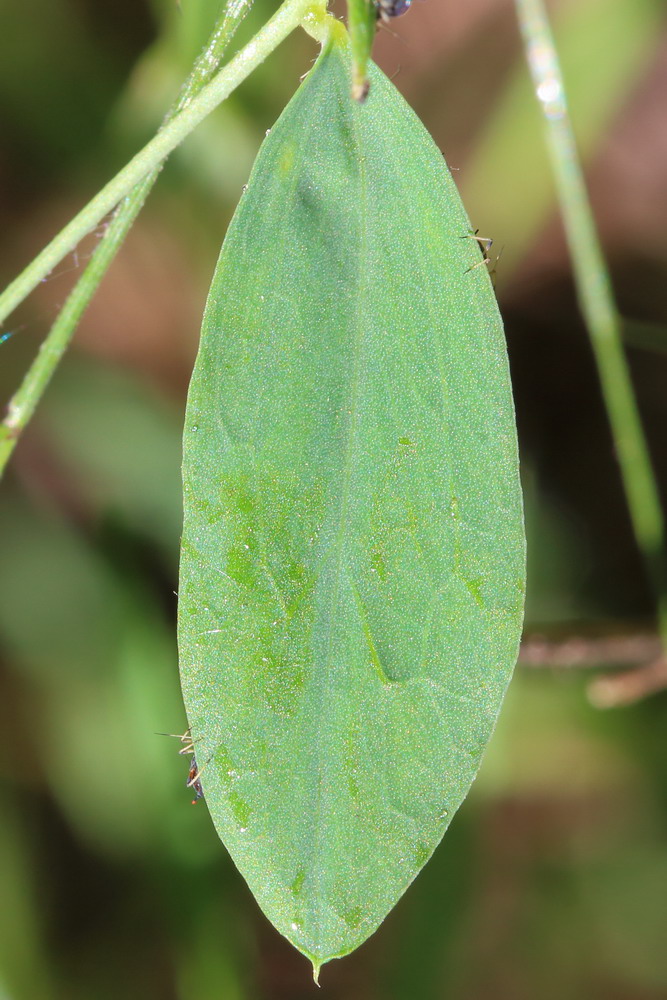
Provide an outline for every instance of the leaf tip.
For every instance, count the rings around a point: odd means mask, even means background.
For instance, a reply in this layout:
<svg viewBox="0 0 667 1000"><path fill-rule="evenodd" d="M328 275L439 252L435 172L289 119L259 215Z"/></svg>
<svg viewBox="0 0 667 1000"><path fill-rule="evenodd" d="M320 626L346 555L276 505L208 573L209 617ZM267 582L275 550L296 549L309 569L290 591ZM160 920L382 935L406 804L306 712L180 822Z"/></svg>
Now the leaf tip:
<svg viewBox="0 0 667 1000"><path fill-rule="evenodd" d="M313 980L315 984L318 988L321 988L321 985L319 981L319 977L321 968L321 963L313 961Z"/></svg>

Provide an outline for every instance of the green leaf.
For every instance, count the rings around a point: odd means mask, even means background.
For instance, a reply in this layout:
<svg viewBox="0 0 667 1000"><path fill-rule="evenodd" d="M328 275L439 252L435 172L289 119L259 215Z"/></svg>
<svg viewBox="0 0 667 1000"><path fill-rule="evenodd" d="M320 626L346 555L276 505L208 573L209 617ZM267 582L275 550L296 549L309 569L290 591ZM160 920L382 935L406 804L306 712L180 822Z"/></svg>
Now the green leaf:
<svg viewBox="0 0 667 1000"><path fill-rule="evenodd" d="M267 916L316 966L354 949L374 931L431 855L472 782L496 719L517 653L524 591L524 550L515 429L503 332L487 271L445 162L424 129L389 81L373 66L370 97L364 106L350 100L350 56L343 44L330 44L264 143L224 244L208 300L186 417L184 465L185 508L179 614L182 684L205 796L218 832Z"/></svg>

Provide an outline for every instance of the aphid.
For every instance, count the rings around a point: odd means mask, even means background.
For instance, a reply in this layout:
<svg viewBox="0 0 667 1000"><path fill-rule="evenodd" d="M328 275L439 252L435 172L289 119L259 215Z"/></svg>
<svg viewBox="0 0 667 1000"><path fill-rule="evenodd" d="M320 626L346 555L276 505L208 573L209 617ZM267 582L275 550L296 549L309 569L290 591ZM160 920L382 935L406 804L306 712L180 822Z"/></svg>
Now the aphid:
<svg viewBox="0 0 667 1000"><path fill-rule="evenodd" d="M385 22L391 19L402 15L406 13L412 4L412 0L373 0L377 13L377 17Z"/></svg>

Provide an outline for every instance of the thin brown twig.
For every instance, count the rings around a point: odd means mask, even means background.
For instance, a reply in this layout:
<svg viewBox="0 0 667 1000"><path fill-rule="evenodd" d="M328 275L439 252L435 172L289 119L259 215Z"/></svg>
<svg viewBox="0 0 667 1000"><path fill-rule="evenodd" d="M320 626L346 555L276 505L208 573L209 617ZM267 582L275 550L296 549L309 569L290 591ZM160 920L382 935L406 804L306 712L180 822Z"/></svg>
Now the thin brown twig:
<svg viewBox="0 0 667 1000"><path fill-rule="evenodd" d="M523 666L534 668L589 669L597 667L640 665L659 656L661 648L660 637L654 632L638 632L629 634L593 636L581 634L553 637L539 633L526 635L522 641L519 661Z"/></svg>
<svg viewBox="0 0 667 1000"><path fill-rule="evenodd" d="M631 634L603 635L575 635L552 638L543 634L526 635L522 643L519 664L530 669L588 669L616 667L614 671L600 675L589 682L587 692L590 703L599 709L631 705L667 688L667 660L662 653L661 641L656 633L639 632Z"/></svg>

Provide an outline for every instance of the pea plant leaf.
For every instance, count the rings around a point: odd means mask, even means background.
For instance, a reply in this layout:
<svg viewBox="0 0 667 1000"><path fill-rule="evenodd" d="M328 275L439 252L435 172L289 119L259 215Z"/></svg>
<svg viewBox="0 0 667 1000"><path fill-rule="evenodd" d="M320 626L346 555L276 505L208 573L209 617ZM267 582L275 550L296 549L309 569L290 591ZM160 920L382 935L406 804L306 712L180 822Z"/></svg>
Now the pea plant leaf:
<svg viewBox="0 0 667 1000"><path fill-rule="evenodd" d="M315 966L352 951L376 929L434 851L475 776L516 660L523 602L524 549L515 426L503 332L487 270L443 157L396 89L374 66L368 101L360 106L350 96L351 57L343 39L330 42L263 144L224 244L211 286L187 408L183 466L185 507L179 605L179 635L183 691L205 798L217 830L267 917Z"/></svg>

